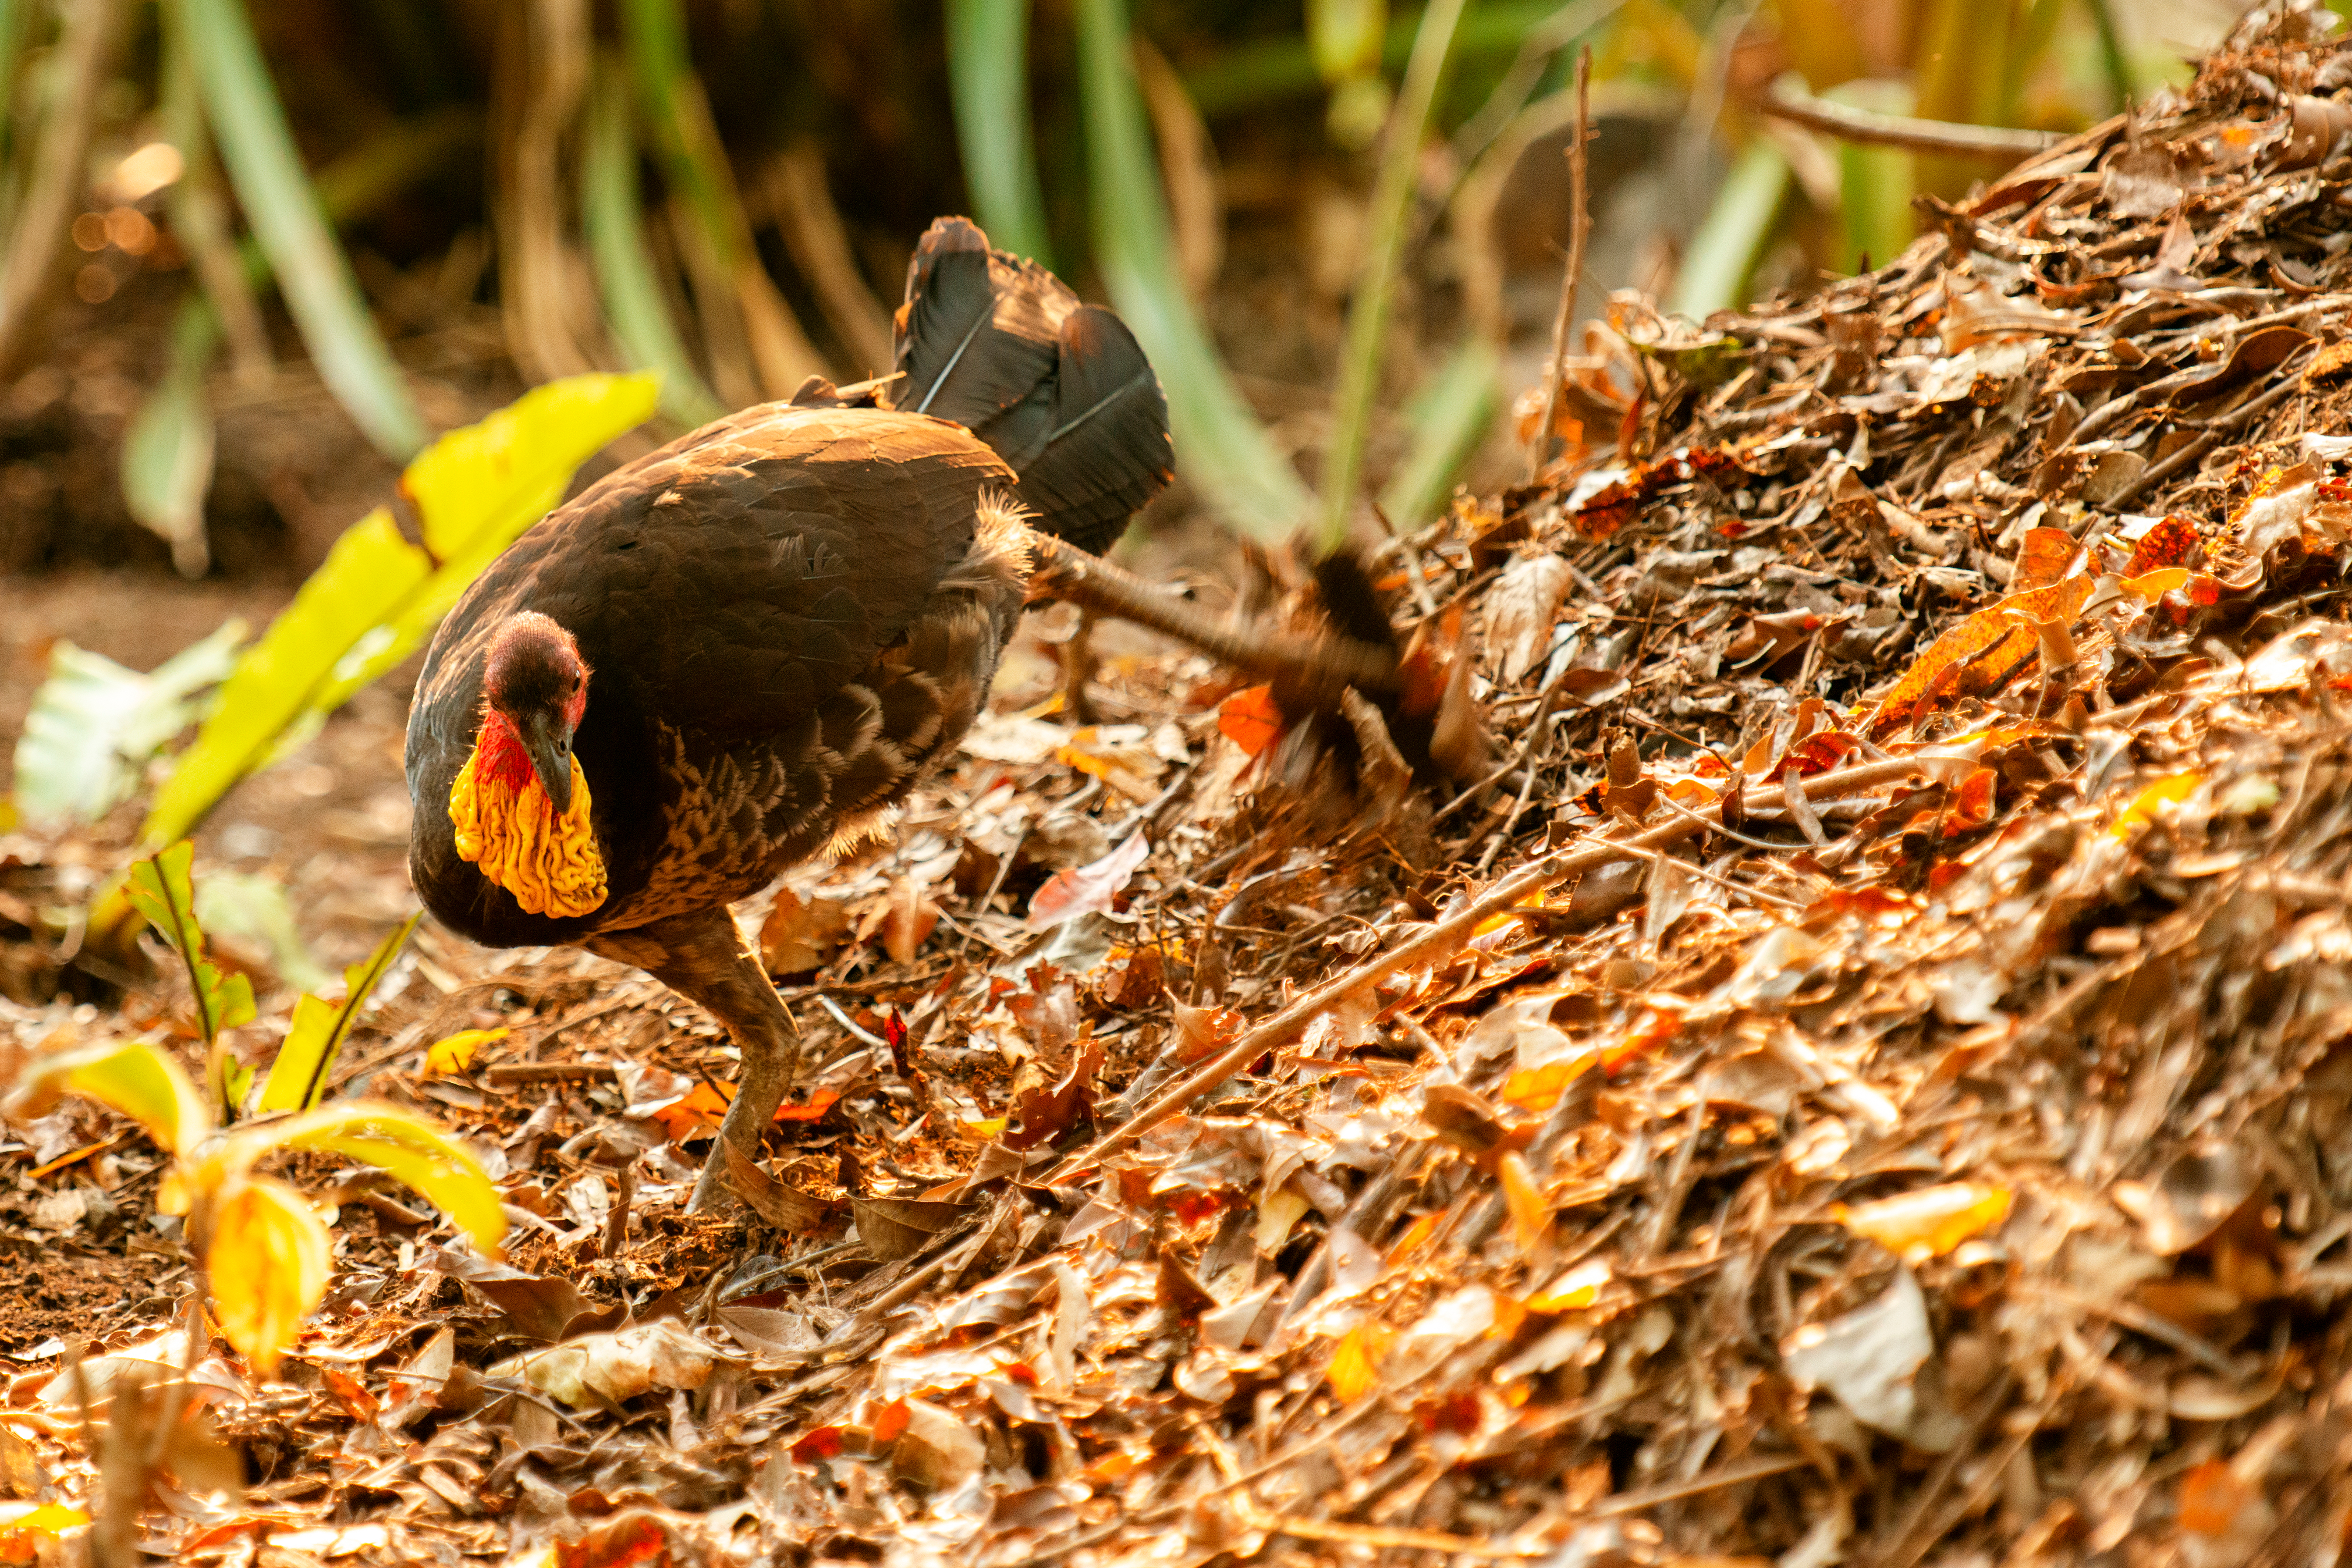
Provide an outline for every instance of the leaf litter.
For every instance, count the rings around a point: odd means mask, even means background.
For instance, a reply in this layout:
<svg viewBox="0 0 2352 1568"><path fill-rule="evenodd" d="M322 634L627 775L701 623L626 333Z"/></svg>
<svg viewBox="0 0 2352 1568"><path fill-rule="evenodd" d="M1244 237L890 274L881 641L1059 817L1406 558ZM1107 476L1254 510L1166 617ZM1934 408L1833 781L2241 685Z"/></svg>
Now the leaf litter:
<svg viewBox="0 0 2352 1568"><path fill-rule="evenodd" d="M458 1127L499 1182L513 1239L491 1265L329 1159L298 1158L289 1174L342 1206L328 1303L267 1380L225 1351L192 1358L163 1296L141 1328L77 1347L83 1385L194 1387L137 1543L186 1562L1286 1562L2337 1563L2352 1540L2352 634L2344 622L2352 361L2348 54L2273 19L2206 63L2192 88L2048 151L1932 216L1936 231L1881 270L1707 323L1704 364L1635 297L1586 328L1568 401L1619 437L1391 544L1370 562L1428 699L1295 727L1280 694L1172 652L1123 660L1092 731L1000 714L880 847L795 875L751 921L803 1029L803 1080L724 1218L683 1212L735 1067L710 1021L627 972L574 953L482 954L422 930L345 1041L341 1078ZM73 1550L101 1505L72 1380L37 1346L0 1413L8 1552ZM63 1226L146 1209L160 1161L89 1112L18 1130L13 1228L44 1194L97 1193ZM22 1047L58 1026L28 1007L9 1014ZM1412 717L1453 738L1403 759ZM221 1444L243 1455L244 1486L217 1486Z"/></svg>

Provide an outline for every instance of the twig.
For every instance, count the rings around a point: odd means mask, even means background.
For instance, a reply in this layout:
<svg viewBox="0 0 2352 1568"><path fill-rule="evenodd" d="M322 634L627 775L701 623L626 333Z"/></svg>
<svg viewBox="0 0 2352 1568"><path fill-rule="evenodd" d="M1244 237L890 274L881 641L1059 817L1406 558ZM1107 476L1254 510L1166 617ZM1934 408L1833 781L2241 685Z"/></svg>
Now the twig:
<svg viewBox="0 0 2352 1568"><path fill-rule="evenodd" d="M1576 110L1572 136L1566 153L1570 170L1572 215L1570 247L1554 324L1542 416L1531 443L1528 482L1535 483L1550 451L1553 426L1565 372L1565 358L1575 295L1580 283L1589 233L1587 142L1591 136L1589 95L1591 52L1589 46L1580 49L1575 76Z"/></svg>
<svg viewBox="0 0 2352 1568"><path fill-rule="evenodd" d="M2285 378L2229 416L2211 426L2200 435L2146 469L2106 501L2105 509L2116 513L2150 489L2202 458L2210 450L2287 397L2301 390L2300 379L2289 373L2300 354L2289 358L2274 374Z"/></svg>
<svg viewBox="0 0 2352 1568"><path fill-rule="evenodd" d="M1916 151L2011 161L2045 150L2064 139L2056 134L2012 128L1976 126L1864 110L1776 86L1756 100L1761 112L1847 142L1906 148Z"/></svg>

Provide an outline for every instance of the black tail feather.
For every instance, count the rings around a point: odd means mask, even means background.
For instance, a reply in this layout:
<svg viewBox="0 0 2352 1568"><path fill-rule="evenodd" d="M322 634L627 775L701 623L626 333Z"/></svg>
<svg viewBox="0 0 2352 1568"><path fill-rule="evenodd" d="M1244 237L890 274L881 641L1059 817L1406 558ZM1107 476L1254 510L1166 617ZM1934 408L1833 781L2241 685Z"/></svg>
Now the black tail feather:
<svg viewBox="0 0 2352 1568"><path fill-rule="evenodd" d="M1165 397L1139 344L1115 314L1080 302L1056 278L1035 264L990 248L983 231L961 217L936 220L909 265L906 301L898 313L894 406L961 423L992 447L1020 477L1021 497L1051 532L1084 549L1098 551L1168 482L1173 469Z"/></svg>

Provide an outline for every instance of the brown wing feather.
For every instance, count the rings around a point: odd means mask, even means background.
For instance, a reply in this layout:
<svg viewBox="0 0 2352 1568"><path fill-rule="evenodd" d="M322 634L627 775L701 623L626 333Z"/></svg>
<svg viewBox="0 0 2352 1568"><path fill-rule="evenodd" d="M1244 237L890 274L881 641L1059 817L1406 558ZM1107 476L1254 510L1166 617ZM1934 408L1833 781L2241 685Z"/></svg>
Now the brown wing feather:
<svg viewBox="0 0 2352 1568"><path fill-rule="evenodd" d="M874 410L768 406L697 432L603 480L528 533L476 583L434 639L411 717L407 764L416 809L411 869L435 913L479 940L508 943L562 941L743 896L824 845L845 822L887 807L923 763L967 726L1018 605L1018 573L981 571L989 591L972 588L973 562L1004 553L976 532L982 494L1011 484L1011 472L966 431L939 419ZM487 643L506 616L526 608L547 614L573 633L593 672L589 705L574 745L592 786L611 894L594 914L567 922L529 916L455 855L446 814L447 786L472 745Z"/></svg>

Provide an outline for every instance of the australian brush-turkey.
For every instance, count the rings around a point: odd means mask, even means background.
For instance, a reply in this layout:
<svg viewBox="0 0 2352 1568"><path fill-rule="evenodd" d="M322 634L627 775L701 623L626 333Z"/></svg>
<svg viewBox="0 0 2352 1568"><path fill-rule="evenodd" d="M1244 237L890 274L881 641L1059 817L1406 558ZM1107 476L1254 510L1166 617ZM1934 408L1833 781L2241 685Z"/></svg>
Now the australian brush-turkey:
<svg viewBox="0 0 2352 1568"><path fill-rule="evenodd" d="M926 770L950 752L978 713L1024 601L1035 527L1098 544L1168 480L1171 451L1163 395L1139 348L1113 314L1080 304L1044 269L992 252L980 229L955 218L935 224L911 266L892 408L865 405L814 382L789 403L750 408L686 437L602 479L525 533L467 591L433 638L407 726L406 773L414 805L410 871L427 908L456 932L493 946L571 943L642 968L724 1022L741 1051L744 1076L693 1199L698 1208L719 1199L729 1143L752 1152L794 1076L798 1040L789 1014L727 908L792 868L877 826Z"/></svg>

